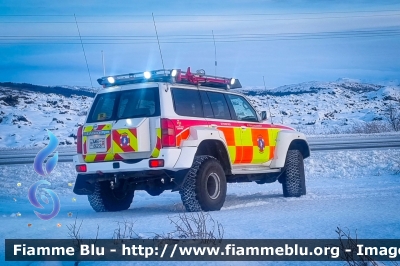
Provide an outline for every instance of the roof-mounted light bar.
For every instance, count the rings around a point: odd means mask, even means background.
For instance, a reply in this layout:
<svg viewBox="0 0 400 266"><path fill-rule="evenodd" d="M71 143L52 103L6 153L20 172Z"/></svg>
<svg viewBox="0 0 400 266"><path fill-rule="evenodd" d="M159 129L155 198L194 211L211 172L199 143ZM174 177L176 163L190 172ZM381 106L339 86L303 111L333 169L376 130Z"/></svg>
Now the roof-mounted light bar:
<svg viewBox="0 0 400 266"><path fill-rule="evenodd" d="M194 85L199 85L217 88L226 89L230 89L241 88L241 85L238 79L232 78L228 78L206 75L204 70L198 71L195 73L190 72L190 68L189 66L186 72L177 69L173 69L167 70L165 69L127 74L104 77L97 80L99 84L105 87L109 87L119 85L131 84L149 82L166 82L187 84Z"/></svg>

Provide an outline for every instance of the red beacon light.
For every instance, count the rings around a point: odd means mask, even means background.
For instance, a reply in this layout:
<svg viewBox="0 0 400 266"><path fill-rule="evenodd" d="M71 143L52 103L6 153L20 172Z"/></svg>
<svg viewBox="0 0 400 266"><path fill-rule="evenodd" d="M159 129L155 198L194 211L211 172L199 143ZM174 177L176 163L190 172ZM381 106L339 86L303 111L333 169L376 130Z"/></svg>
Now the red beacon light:
<svg viewBox="0 0 400 266"><path fill-rule="evenodd" d="M98 83L104 87L104 88L109 87L121 85L150 82L169 82L174 83L187 84L199 86L204 86L222 89L233 89L242 87L238 79L221 77L216 76L206 75L204 70L199 70L195 73L192 73L190 67L188 67L186 73L180 69L169 69L171 70L164 69L119 75L104 77L97 79Z"/></svg>

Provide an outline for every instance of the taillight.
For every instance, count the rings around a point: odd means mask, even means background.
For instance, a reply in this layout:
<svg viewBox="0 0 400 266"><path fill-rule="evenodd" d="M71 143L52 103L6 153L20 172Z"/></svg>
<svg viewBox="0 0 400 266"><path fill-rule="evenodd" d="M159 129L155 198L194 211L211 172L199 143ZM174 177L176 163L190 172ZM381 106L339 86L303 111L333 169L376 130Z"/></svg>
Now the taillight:
<svg viewBox="0 0 400 266"><path fill-rule="evenodd" d="M149 161L149 166L150 168L163 167L164 165L164 159L152 159L150 160Z"/></svg>
<svg viewBox="0 0 400 266"><path fill-rule="evenodd" d="M77 152L78 154L82 154L82 135L83 127L81 126L78 127L77 136Z"/></svg>
<svg viewBox="0 0 400 266"><path fill-rule="evenodd" d="M76 171L79 172L87 172L87 168L86 164L82 164L84 165L76 165L75 168L76 166Z"/></svg>
<svg viewBox="0 0 400 266"><path fill-rule="evenodd" d="M176 140L175 127L172 121L168 119L161 119L161 141L162 147L176 147Z"/></svg>

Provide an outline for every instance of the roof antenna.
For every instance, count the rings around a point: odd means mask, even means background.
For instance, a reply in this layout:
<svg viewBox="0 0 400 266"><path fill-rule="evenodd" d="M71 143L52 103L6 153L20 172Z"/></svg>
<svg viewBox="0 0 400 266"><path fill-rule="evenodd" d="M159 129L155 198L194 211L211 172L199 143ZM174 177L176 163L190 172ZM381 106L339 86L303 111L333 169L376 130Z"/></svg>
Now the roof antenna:
<svg viewBox="0 0 400 266"><path fill-rule="evenodd" d="M166 74L165 72L165 68L163 60L163 58L160 45L158 34L155 21L153 12L152 15L152 16L155 30L157 38L157 40L159 48L161 59L164 72L164 76Z"/></svg>
<svg viewBox="0 0 400 266"><path fill-rule="evenodd" d="M103 50L101 51L102 55L102 60L103 72L103 76L106 76L105 71L105 66L104 55Z"/></svg>
<svg viewBox="0 0 400 266"><path fill-rule="evenodd" d="M75 20L79 35L81 44L85 59L88 73L89 76L92 89L93 89L93 86L91 77L89 68L86 55L82 40L78 24L75 13L74 16Z"/></svg>
<svg viewBox="0 0 400 266"><path fill-rule="evenodd" d="M273 124L272 114L270 108L269 99L268 101L269 97L267 94L267 104L269 112L271 119L271 124ZM263 81L265 90L266 90L265 79L263 75Z"/></svg>
<svg viewBox="0 0 400 266"><path fill-rule="evenodd" d="M217 52L216 47L214 34L212 29L213 40L214 44L215 56L215 76L217 76Z"/></svg>

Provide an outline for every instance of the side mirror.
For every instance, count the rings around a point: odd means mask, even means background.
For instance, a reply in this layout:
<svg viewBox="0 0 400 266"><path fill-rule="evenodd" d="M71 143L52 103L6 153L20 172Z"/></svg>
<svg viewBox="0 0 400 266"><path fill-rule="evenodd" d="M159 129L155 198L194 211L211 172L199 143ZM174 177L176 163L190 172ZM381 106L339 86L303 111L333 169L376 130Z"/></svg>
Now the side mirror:
<svg viewBox="0 0 400 266"><path fill-rule="evenodd" d="M263 121L267 120L267 112L266 111L262 111L261 114L261 121Z"/></svg>

